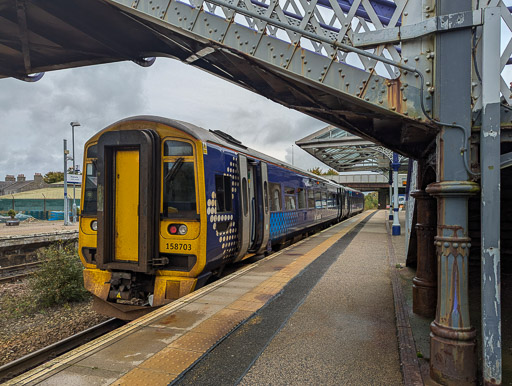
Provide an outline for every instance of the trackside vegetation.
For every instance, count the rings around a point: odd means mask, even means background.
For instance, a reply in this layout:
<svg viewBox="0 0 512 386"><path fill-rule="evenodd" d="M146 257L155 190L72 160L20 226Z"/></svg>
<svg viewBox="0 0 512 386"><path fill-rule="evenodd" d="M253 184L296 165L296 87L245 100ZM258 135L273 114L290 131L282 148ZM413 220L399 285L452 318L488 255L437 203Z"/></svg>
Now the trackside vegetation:
<svg viewBox="0 0 512 386"><path fill-rule="evenodd" d="M2 307L9 314L15 316L34 313L55 306L64 305L75 302L79 302L89 298L90 294L84 289L83 276L83 268L73 243L54 245L45 249L40 258L43 262L39 270L30 276L27 291L9 299L5 303Z"/></svg>

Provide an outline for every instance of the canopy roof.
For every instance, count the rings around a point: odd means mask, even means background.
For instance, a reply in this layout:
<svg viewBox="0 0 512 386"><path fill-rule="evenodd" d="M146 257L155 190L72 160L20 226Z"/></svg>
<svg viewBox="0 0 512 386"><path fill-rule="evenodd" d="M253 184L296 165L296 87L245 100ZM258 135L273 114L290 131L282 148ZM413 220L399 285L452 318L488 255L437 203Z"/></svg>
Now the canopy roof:
<svg viewBox="0 0 512 386"><path fill-rule="evenodd" d="M354 135L346 131L331 125L295 142L298 146L331 168L339 172L368 171L386 173L389 171L393 152L388 149L367 140ZM401 164L400 170L407 170L408 159L399 154L399 160Z"/></svg>

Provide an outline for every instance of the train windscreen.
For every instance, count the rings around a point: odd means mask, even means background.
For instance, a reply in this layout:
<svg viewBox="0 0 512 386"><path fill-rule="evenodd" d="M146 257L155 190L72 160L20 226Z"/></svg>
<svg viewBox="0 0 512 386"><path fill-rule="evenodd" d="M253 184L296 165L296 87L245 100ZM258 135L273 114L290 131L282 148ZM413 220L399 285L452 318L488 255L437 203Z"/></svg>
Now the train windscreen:
<svg viewBox="0 0 512 386"><path fill-rule="evenodd" d="M163 204L164 216L168 217L193 218L197 218L196 199L195 185L194 162L184 162L182 158L178 158L175 162L164 162L164 184Z"/></svg>
<svg viewBox="0 0 512 386"><path fill-rule="evenodd" d="M83 214L96 214L97 210L97 178L96 167L95 163L87 163L86 168L85 190L84 197L84 201L82 211Z"/></svg>

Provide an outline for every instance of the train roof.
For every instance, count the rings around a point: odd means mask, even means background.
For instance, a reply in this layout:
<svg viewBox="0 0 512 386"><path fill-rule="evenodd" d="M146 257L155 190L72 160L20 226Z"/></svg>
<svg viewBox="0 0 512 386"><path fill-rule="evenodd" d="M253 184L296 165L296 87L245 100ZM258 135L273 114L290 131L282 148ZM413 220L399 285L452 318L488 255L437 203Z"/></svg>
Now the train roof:
<svg viewBox="0 0 512 386"><path fill-rule="evenodd" d="M207 142L223 146L254 157L268 161L279 166L287 168L329 184L344 187L342 188L353 190L326 178L301 169L282 161L245 146L239 141L228 134L219 130L208 130L187 122L156 116L144 115L125 118L110 125L102 131L105 131L112 127L121 123L132 121L150 121L174 127L182 131L203 142Z"/></svg>

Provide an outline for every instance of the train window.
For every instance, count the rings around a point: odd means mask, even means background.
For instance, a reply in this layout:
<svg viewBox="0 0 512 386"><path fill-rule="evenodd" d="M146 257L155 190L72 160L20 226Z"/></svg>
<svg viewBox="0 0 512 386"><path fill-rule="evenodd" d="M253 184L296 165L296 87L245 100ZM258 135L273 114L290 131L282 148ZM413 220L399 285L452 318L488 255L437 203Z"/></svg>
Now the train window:
<svg viewBox="0 0 512 386"><path fill-rule="evenodd" d="M298 191L298 209L305 209L306 207L306 193L305 189L301 188L299 188Z"/></svg>
<svg viewBox="0 0 512 386"><path fill-rule="evenodd" d="M270 196L271 200L270 203L271 211L280 211L281 209L281 188L280 184L272 183L270 183Z"/></svg>
<svg viewBox="0 0 512 386"><path fill-rule="evenodd" d="M84 198L84 202L82 210L83 214L97 214L97 182L96 163L86 163L86 176Z"/></svg>
<svg viewBox="0 0 512 386"><path fill-rule="evenodd" d="M227 176L217 175L215 176L216 192L217 212L230 212L232 209L231 184L231 178Z"/></svg>
<svg viewBox="0 0 512 386"><path fill-rule="evenodd" d="M97 145L91 145L87 150L87 158L97 158Z"/></svg>
<svg viewBox="0 0 512 386"><path fill-rule="evenodd" d="M268 213L269 209L269 204L268 189L268 185L266 180L264 183L264 199L265 213Z"/></svg>
<svg viewBox="0 0 512 386"><path fill-rule="evenodd" d="M172 140L167 140L164 144L164 156L193 156L193 149L191 144L185 142Z"/></svg>
<svg viewBox="0 0 512 386"><path fill-rule="evenodd" d="M288 210L295 210L296 208L295 196L293 195L285 195L285 209Z"/></svg>
<svg viewBox="0 0 512 386"><path fill-rule="evenodd" d="M247 180L248 179L244 178L242 180L242 194L243 208L244 216L247 216L248 212L248 197Z"/></svg>
<svg viewBox="0 0 512 386"><path fill-rule="evenodd" d="M334 208L335 208L335 197L334 193L328 193L327 198L327 207L331 209Z"/></svg>
<svg viewBox="0 0 512 386"><path fill-rule="evenodd" d="M327 197L326 192L322 192L322 208L327 208Z"/></svg>
<svg viewBox="0 0 512 386"><path fill-rule="evenodd" d="M293 194L295 194L295 189L290 187L284 187L285 194L295 195Z"/></svg>
<svg viewBox="0 0 512 386"><path fill-rule="evenodd" d="M311 209L315 208L315 202L314 191L312 190L308 190L307 192L308 208Z"/></svg>
<svg viewBox="0 0 512 386"><path fill-rule="evenodd" d="M197 216L196 203L195 182L194 163L190 162L184 162L182 157L175 162L164 162L164 176L163 185L164 189L163 202L164 217L191 217L195 218Z"/></svg>
<svg viewBox="0 0 512 386"><path fill-rule="evenodd" d="M284 187L285 197L285 210L295 210L296 208L296 204L295 189L291 187Z"/></svg>
<svg viewBox="0 0 512 386"><path fill-rule="evenodd" d="M322 201L321 192L319 191L315 191L315 208L317 209L321 209L322 207Z"/></svg>

